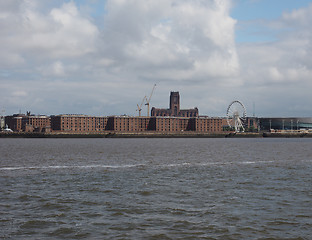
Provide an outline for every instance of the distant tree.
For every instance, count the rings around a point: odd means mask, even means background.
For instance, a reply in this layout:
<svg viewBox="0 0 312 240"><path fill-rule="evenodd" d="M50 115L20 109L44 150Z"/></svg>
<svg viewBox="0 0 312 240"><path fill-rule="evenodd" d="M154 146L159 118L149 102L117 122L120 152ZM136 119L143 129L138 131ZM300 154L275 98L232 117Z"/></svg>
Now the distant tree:
<svg viewBox="0 0 312 240"><path fill-rule="evenodd" d="M253 126L249 126L251 127L246 128L246 132L257 132L257 129Z"/></svg>
<svg viewBox="0 0 312 240"><path fill-rule="evenodd" d="M236 129L233 127L227 126L223 126L223 131L233 131Z"/></svg>

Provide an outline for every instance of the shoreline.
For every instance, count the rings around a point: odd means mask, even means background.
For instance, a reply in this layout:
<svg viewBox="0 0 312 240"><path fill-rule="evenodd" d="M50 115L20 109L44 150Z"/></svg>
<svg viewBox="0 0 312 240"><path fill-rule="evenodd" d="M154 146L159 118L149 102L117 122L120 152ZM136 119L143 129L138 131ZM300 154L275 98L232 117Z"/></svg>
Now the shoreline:
<svg viewBox="0 0 312 240"><path fill-rule="evenodd" d="M189 132L177 133L170 133L148 132L140 132L128 133L116 132L94 133L38 133L19 133L15 132L11 133L6 133L0 132L0 138L308 138L312 137L312 133L300 133L296 132L282 133L281 132L277 133L264 132L256 133L227 133L198 133L194 132L188 133Z"/></svg>

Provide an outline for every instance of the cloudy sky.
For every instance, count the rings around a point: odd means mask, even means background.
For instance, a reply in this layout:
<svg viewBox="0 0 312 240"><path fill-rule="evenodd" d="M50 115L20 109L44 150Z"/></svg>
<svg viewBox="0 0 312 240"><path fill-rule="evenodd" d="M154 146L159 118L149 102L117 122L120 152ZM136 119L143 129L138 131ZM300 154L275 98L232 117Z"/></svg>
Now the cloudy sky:
<svg viewBox="0 0 312 240"><path fill-rule="evenodd" d="M182 109L198 107L200 115L225 116L227 107L232 100L240 100L246 105L248 115L267 116L312 116L312 27L312 1L276 0L104 0L0 0L0 108L7 114L30 111L35 114L48 114L77 113L101 116L126 114L131 115L138 115L137 108L145 95L149 96L154 84L157 85L151 100L151 106L167 108L170 91L180 91ZM141 114L146 115L145 105Z"/></svg>

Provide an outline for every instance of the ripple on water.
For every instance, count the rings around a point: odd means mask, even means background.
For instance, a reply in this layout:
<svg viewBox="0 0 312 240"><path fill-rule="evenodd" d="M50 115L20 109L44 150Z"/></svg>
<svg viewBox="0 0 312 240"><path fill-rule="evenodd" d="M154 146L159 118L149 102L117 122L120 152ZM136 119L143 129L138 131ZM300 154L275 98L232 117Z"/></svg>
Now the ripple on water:
<svg viewBox="0 0 312 240"><path fill-rule="evenodd" d="M52 226L54 226L59 223L53 221L37 220L31 220L27 221L21 224L20 228L25 229L29 229L46 228Z"/></svg>
<svg viewBox="0 0 312 240"><path fill-rule="evenodd" d="M65 237L74 236L77 230L73 227L60 227L55 230L49 233L49 235L55 237L55 238L60 237Z"/></svg>
<svg viewBox="0 0 312 240"><path fill-rule="evenodd" d="M147 236L148 239L153 240L162 240L162 239L166 240L170 240L174 239L170 237L166 234L162 233L158 234L152 234Z"/></svg>
<svg viewBox="0 0 312 240"><path fill-rule="evenodd" d="M142 191L138 191L138 194L142 196L149 196L153 194L151 191L148 191L144 190Z"/></svg>
<svg viewBox="0 0 312 240"><path fill-rule="evenodd" d="M89 201L83 201L80 203L84 206L97 206L102 205L102 203L95 201L87 200Z"/></svg>
<svg viewBox="0 0 312 240"><path fill-rule="evenodd" d="M39 199L39 200L43 198L40 196L32 195L28 194L24 194L18 197L19 202L20 201L25 202L33 201L35 199Z"/></svg>
<svg viewBox="0 0 312 240"><path fill-rule="evenodd" d="M71 206L63 204L52 202L47 202L43 204L39 207L43 210L56 210L64 212L67 212L71 211Z"/></svg>

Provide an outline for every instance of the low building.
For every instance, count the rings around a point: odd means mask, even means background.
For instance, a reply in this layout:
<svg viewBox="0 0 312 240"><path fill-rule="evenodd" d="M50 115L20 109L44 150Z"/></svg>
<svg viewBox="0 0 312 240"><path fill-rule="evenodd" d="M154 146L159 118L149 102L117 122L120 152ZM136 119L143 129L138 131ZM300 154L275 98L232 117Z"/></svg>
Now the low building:
<svg viewBox="0 0 312 240"><path fill-rule="evenodd" d="M24 114L14 114L10 116L6 116L5 118L5 121L9 128L13 130L15 132L22 132L22 119L26 117L26 115Z"/></svg>
<svg viewBox="0 0 312 240"><path fill-rule="evenodd" d="M113 131L122 132L137 132L139 128L139 119L138 117L120 116L112 116L114 117L110 117L109 120L108 129Z"/></svg>
<svg viewBox="0 0 312 240"><path fill-rule="evenodd" d="M7 116L5 117L5 121L9 128L13 130L15 132L49 132L51 129L51 122L50 117L49 117L45 115L33 115L29 113L31 112L27 112L27 114L14 114L11 116Z"/></svg>
<svg viewBox="0 0 312 240"><path fill-rule="evenodd" d="M53 131L68 132L76 132L80 133L93 132L99 132L107 130L108 117L98 117L85 115L69 114L63 114L61 115L55 115L51 116L51 127Z"/></svg>
<svg viewBox="0 0 312 240"><path fill-rule="evenodd" d="M199 117L195 119L195 131L198 132L203 132L218 133L223 131L224 126L228 125L227 124L227 122L225 118L219 118L203 117Z"/></svg>
<svg viewBox="0 0 312 240"><path fill-rule="evenodd" d="M95 132L114 131L119 132L140 132L149 130L150 126L150 118L148 117L117 116L97 117L84 115L67 114L61 115L51 116L51 125L53 131L66 132L76 132L80 133Z"/></svg>
<svg viewBox="0 0 312 240"><path fill-rule="evenodd" d="M259 122L260 130L267 131L275 130L278 131L288 130L292 131L296 130L300 131L301 130L311 130L312 128L312 118L308 118L288 117L276 117L274 118L258 118Z"/></svg>
<svg viewBox="0 0 312 240"><path fill-rule="evenodd" d="M155 117L150 119L154 123L150 125L152 125L154 129L152 130L159 132L177 132L181 131L180 126L180 118L172 117Z"/></svg>

